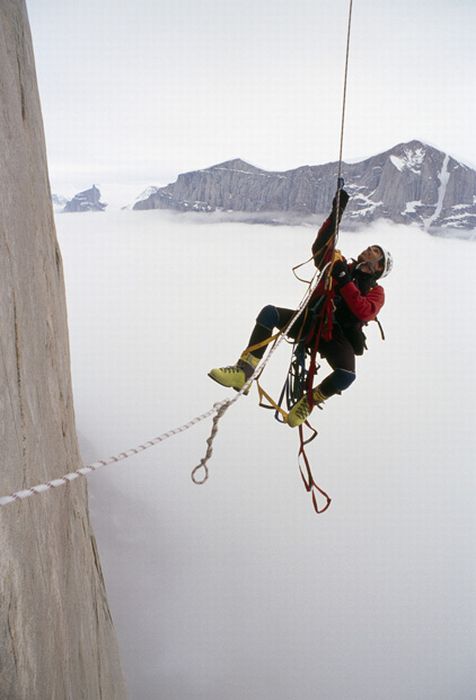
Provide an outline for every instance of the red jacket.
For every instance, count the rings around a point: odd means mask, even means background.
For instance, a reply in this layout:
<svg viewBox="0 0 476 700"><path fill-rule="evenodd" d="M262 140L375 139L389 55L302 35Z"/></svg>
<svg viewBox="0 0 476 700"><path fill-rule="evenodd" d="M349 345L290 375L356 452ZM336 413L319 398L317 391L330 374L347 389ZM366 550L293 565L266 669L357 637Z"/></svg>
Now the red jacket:
<svg viewBox="0 0 476 700"><path fill-rule="evenodd" d="M385 300L384 290L382 286L378 285L374 286L367 294L363 294L358 287L352 280L342 287L337 292L344 300L348 308L355 317L364 324L375 319L383 305Z"/></svg>
<svg viewBox="0 0 476 700"><path fill-rule="evenodd" d="M347 329L361 329L363 324L375 319L383 305L385 300L384 289L378 284L366 289L367 282L364 276L359 277L354 272L354 279L338 289L334 285L336 312L333 320L340 325L345 334ZM332 242L335 230L336 213L334 205L332 215L322 224L312 247L315 266L321 269L331 260L333 247ZM320 282L313 295L310 304L325 292L324 281ZM347 193L341 191L341 198L340 217L348 199ZM350 272L355 271L355 266L349 265Z"/></svg>

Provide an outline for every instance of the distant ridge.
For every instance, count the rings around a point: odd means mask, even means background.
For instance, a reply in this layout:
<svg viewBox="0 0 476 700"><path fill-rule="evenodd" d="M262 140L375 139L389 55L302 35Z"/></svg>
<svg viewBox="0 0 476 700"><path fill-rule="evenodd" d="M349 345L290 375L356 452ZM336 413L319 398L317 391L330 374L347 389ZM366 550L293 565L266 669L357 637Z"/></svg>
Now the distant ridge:
<svg viewBox="0 0 476 700"><path fill-rule="evenodd" d="M372 222L382 218L398 223L416 223L426 229L447 228L476 229L476 171L441 151L418 140L406 143L401 143L384 152L357 163L343 163L343 173L346 188L351 197L346 213L346 225ZM200 170L180 174L175 182L161 188L149 187L133 205L132 209L172 209L182 211L212 212L217 211L233 213L236 220L242 213L248 221L250 213L259 213L262 220L266 220L266 214L285 214L283 218L295 222L314 215L326 215L335 190L338 166L337 162L313 166L303 166L283 172L266 171L237 158Z"/></svg>

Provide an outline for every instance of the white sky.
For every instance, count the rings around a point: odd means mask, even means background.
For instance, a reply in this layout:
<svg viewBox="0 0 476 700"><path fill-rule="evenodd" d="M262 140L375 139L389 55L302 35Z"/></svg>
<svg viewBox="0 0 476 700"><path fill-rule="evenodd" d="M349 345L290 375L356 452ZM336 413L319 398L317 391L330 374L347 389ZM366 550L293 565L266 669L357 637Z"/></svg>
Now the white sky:
<svg viewBox="0 0 476 700"><path fill-rule="evenodd" d="M152 0L28 0L45 126L53 191L59 191L69 183L78 187L104 182L165 185L179 174L238 156L265 169L281 170L338 159L338 154L348 0L335 0ZM476 142L473 135L476 113L474 87L476 4L473 0L354 0L344 160L365 158L406 140L419 138L471 164L476 164Z"/></svg>

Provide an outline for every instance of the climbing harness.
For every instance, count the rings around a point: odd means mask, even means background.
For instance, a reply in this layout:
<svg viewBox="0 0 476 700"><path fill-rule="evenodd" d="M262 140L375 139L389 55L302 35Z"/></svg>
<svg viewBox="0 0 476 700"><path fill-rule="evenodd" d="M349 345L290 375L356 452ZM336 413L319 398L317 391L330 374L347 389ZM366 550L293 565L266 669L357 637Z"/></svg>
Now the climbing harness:
<svg viewBox="0 0 476 700"><path fill-rule="evenodd" d="M214 440L218 430L218 422L231 405L235 403L242 395L247 393L250 386L262 373L280 344L286 336L293 324L298 321L302 314L305 313L309 302L315 290L325 275L329 265L327 264L321 270L316 272L307 289L302 299L296 312L283 329L273 336L260 343L249 347L245 352L258 349L264 346L272 344L266 356L258 365L243 386L237 393L234 398L223 402L223 410L214 419L211 432L207 442L207 451L205 455L192 473L192 480L197 484L203 484L208 478L208 470L207 463L212 454ZM204 472L203 478L197 475L201 468ZM288 415L282 410L282 415L285 419Z"/></svg>
<svg viewBox="0 0 476 700"><path fill-rule="evenodd" d="M327 244L315 253L312 259L318 258L321 271L316 289L323 288L317 299L313 299L313 293L309 294L309 305L305 308L302 322L292 349L290 365L278 401L274 400L257 379L257 384L260 407L274 410L274 418L281 423L286 423L288 414L283 407L284 402L288 411L306 394L309 408L313 408L313 380L319 368L316 360L320 338L329 339L332 329L334 308L333 303L334 293L332 279L328 273L332 271L335 242L335 229ZM317 430L306 420L299 427L298 467L307 492L311 493L313 508L317 514L321 514L329 507L331 500L327 493L319 486L314 477L309 459L306 453L306 446L317 437ZM270 343L276 343L276 338L285 334L295 321L294 317L283 331L251 348L246 348L246 353ZM305 334L304 329L310 318L310 331ZM304 426L310 431L310 435L305 437ZM325 504L321 507L318 502L325 498ZM258 378L262 374L264 367L259 369ZM340 214L336 213L336 226Z"/></svg>
<svg viewBox="0 0 476 700"><path fill-rule="evenodd" d="M344 183L342 172L344 135L352 14L353 0L349 0L342 107L341 119L334 230L323 249L317 250L310 259L292 268L292 272L299 281L308 282L296 274L296 270L312 260L318 265L318 260L327 263L322 271L323 292L312 306L306 310L297 339L294 343L288 373L278 401L274 401L257 379L259 405L264 408L274 409L276 421L286 422L288 415L282 406L284 401L288 410L306 393L310 410L313 405L313 379L318 370L317 356L320 339L330 339L332 330L334 309L332 269L335 261L335 251L339 233L340 215L340 198ZM312 433L307 439L304 435L303 425L299 425L299 443L298 460L301 476L307 491L311 493L313 506L316 513L322 513L329 507L331 500L327 493L319 487L313 476L309 460L306 454L306 446L317 436L317 432L306 419L304 424ZM310 336L302 336L308 313L313 317L315 322L311 324ZM325 505L320 508L317 493L325 499ZM276 342L276 335L259 345ZM291 323L281 333L285 335L287 329L291 327ZM258 378L265 367L257 371ZM312 343L310 351L308 345Z"/></svg>

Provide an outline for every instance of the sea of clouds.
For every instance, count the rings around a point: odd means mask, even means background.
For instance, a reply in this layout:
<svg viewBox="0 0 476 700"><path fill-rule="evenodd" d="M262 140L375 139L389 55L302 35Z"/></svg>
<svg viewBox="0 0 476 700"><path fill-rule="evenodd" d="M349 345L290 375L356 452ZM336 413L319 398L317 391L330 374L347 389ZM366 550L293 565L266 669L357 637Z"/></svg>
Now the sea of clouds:
<svg viewBox="0 0 476 700"><path fill-rule="evenodd" d="M207 484L194 486L189 474L205 453L210 420L135 457L104 469L88 478L91 510L131 699L138 700L316 700L426 700L471 699L476 682L474 650L475 601L474 428L474 343L476 242L430 236L417 228L378 223L359 232L341 232L339 246L349 258L376 241L394 252L395 270L385 283L387 302L380 316L387 337L383 343L375 323L367 328L369 351L359 360L355 385L311 416L320 434L308 449L317 480L334 499L328 512L316 517L297 469L298 434L258 407L255 389L231 408L220 423ZM113 211L102 214L59 215L56 219L65 268L77 427L85 463L115 454L183 424L230 394L205 376L211 367L234 363L246 344L257 313L265 303L295 308L306 290L290 273L290 267L309 257L314 231L307 227L221 223L162 212ZM262 377L264 386L277 396L287 369L290 346L282 344Z"/></svg>

